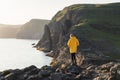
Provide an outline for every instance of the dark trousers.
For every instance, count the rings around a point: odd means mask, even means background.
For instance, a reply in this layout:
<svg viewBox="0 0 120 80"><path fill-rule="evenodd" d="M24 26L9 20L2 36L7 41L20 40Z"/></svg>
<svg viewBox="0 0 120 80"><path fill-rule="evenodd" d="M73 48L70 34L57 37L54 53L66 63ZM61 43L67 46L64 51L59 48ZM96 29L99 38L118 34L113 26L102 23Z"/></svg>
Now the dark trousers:
<svg viewBox="0 0 120 80"><path fill-rule="evenodd" d="M76 64L76 58L75 54L77 53L71 53L71 58L72 64Z"/></svg>

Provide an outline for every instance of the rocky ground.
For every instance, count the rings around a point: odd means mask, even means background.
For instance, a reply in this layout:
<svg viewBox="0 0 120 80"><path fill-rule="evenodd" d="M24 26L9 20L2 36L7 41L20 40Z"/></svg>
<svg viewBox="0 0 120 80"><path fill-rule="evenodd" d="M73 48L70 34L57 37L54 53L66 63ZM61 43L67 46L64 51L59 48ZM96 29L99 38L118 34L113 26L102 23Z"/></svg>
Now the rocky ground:
<svg viewBox="0 0 120 80"><path fill-rule="evenodd" d="M17 69L11 70L13 69L7 70L0 72L0 80L120 80L120 63L118 62L110 62L100 65L86 64L86 63L80 66L76 65L66 64L61 64L59 61L59 63L54 59L53 59L50 65L51 66L47 66L47 65L40 68L35 67L37 66L32 65L23 69Z"/></svg>
<svg viewBox="0 0 120 80"><path fill-rule="evenodd" d="M118 9L119 5L119 3L116 4L99 5L99 7L95 4L96 5L87 4L83 5L79 4L66 7L62 10L57 13L52 19L49 24L46 25L44 29L44 33L42 38L35 47L39 50L46 52L50 52L51 50L51 53L46 55L53 57L54 58L50 64L52 66L44 66L43 68L39 69L38 73L36 75L34 74L27 77L26 80L120 80L120 46L119 42L120 40L119 33L120 28L118 27L120 26L118 20L119 22L118 15L120 14L120 10ZM66 44L69 38L70 33L74 34L78 39L80 41L80 45L78 48L77 56L76 57L77 61L77 65L71 65L69 50L67 44ZM110 13L108 16L108 12ZM108 17L108 18L105 17L109 16Z"/></svg>

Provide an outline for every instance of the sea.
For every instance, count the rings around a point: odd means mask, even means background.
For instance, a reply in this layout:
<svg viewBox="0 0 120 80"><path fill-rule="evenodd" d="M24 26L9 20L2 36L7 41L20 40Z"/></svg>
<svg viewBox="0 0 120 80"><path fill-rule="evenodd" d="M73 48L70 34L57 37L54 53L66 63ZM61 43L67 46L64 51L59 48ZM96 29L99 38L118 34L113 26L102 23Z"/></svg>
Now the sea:
<svg viewBox="0 0 120 80"><path fill-rule="evenodd" d="M52 58L45 56L46 53L45 53L41 51L35 50L37 49L32 47L34 46L31 44L35 44L40 40L35 40L19 39L0 39L0 71L11 69L22 69L29 66L34 65L39 68L40 68L45 65L49 65Z"/></svg>

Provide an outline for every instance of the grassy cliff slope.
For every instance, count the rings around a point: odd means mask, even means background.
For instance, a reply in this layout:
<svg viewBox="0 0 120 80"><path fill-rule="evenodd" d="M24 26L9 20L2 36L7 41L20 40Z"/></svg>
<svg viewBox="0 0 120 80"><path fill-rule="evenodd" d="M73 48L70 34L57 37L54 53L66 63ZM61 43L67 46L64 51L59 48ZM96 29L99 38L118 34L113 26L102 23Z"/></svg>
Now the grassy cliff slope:
<svg viewBox="0 0 120 80"><path fill-rule="evenodd" d="M71 15L71 19L69 20L73 20L71 22L73 23L72 27L74 32L78 34L77 35L78 37L82 35L86 37L92 44L93 41L93 44L97 47L98 45L99 50L100 50L108 55L117 58L115 57L120 58L120 51L119 53L120 49L120 12L119 7L120 9L120 3L115 3L111 4L107 4L99 5L100 4L92 5L87 4L85 5L74 5L70 6L67 8L66 9L67 12L65 12L65 9L59 13L64 13L60 16L55 17L56 20L59 20L65 17L62 16L64 16L69 12L73 12L74 14ZM77 14L75 14L76 11ZM74 22L75 21L77 22Z"/></svg>
<svg viewBox="0 0 120 80"><path fill-rule="evenodd" d="M52 46L52 50L59 50L61 48L60 46L65 46L69 37L70 32L71 33L75 34L81 43L80 50L91 50L92 53L103 54L104 54L113 58L119 58L120 60L120 3L113 3L109 4L77 4L66 7L62 10L57 13L52 19L48 25L51 32ZM45 46L44 42L42 42L42 46L44 49L43 45ZM41 46L39 43L40 43L39 41L38 45ZM60 45L59 44L59 43L63 43ZM57 49L55 48L57 47ZM58 48L59 47L59 49Z"/></svg>

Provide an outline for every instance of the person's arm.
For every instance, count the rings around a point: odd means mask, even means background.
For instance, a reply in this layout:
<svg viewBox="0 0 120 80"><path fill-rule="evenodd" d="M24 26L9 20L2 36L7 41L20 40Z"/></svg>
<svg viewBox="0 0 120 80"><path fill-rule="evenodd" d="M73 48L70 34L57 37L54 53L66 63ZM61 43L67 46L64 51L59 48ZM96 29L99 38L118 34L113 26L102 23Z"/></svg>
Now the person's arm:
<svg viewBox="0 0 120 80"><path fill-rule="evenodd" d="M68 47L70 47L70 44L71 40L69 39L67 43Z"/></svg>

